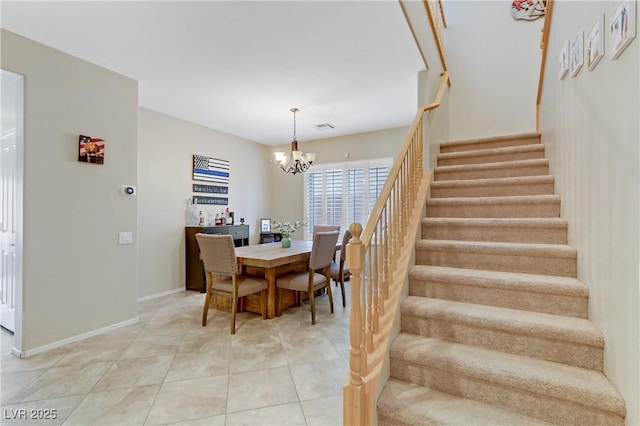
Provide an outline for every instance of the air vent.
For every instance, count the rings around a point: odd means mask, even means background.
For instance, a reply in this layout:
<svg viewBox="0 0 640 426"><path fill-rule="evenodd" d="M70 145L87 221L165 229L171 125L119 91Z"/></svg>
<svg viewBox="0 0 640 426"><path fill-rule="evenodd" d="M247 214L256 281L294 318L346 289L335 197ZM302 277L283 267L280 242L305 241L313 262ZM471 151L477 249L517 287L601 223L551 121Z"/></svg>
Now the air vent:
<svg viewBox="0 0 640 426"><path fill-rule="evenodd" d="M316 129L321 131L324 130L334 129L335 127L335 126L329 123L324 123L313 126L316 128Z"/></svg>

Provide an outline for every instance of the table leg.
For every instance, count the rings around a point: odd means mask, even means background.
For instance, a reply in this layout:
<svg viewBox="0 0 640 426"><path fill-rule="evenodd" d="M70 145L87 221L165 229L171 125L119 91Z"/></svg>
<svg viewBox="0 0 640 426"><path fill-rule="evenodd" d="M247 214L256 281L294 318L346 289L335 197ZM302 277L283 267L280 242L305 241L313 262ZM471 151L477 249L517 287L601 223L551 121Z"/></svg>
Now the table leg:
<svg viewBox="0 0 640 426"><path fill-rule="evenodd" d="M275 303L277 302L276 297L276 272L275 268L267 268L265 271L265 278L267 282L268 286L267 293L267 318L271 319L276 317L276 308Z"/></svg>

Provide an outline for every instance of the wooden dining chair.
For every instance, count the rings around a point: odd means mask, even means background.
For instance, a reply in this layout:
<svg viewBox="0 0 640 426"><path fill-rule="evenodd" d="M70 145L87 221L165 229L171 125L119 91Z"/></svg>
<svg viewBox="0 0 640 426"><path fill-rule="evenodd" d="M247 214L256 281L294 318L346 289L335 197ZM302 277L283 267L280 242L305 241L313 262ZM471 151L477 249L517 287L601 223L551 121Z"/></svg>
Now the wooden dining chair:
<svg viewBox="0 0 640 426"><path fill-rule="evenodd" d="M217 235L198 233L195 235L200 251L200 257L203 261L206 278L207 289L203 311L202 326L206 326L207 316L212 296L216 295L231 298L231 334L235 334L236 315L239 298L252 294L261 293L260 303L262 316L266 320L267 290L267 282L263 278L238 274L238 267L235 252L235 248L232 235Z"/></svg>
<svg viewBox="0 0 640 426"><path fill-rule="evenodd" d="M308 292L311 313L312 324L316 324L315 299L315 292L323 288L327 289L331 312L334 312L332 295L330 283L330 267L337 242L339 233L338 231L333 231L329 232L317 232L314 236L312 248L307 271L289 273L276 279L277 303L276 305L278 317L281 313L282 297L285 290L292 290L298 292ZM323 273L315 272L322 269Z"/></svg>
<svg viewBox="0 0 640 426"><path fill-rule="evenodd" d="M352 236L349 230L346 230L343 236L340 252L340 258L339 262L332 262L330 269L330 273L331 277L336 283L340 285L342 295L343 307L346 307L345 290L345 280L349 278L351 275L349 268L345 265L346 255L346 247L350 240Z"/></svg>

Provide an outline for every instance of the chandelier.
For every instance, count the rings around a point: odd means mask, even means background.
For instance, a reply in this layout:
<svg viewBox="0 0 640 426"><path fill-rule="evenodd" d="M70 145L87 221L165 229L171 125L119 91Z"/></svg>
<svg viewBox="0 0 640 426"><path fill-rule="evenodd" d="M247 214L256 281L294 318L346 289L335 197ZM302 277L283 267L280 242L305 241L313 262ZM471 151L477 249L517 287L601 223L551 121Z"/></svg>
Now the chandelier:
<svg viewBox="0 0 640 426"><path fill-rule="evenodd" d="M296 113L300 110L296 108L291 108L291 113L292 111L294 116L293 123L294 121L293 132L293 139L291 143L291 151L290 155L287 155L283 152L274 152L275 158L282 170L288 173L294 174L306 172L312 164L315 159L315 153L304 153L298 150L298 142L296 139Z"/></svg>

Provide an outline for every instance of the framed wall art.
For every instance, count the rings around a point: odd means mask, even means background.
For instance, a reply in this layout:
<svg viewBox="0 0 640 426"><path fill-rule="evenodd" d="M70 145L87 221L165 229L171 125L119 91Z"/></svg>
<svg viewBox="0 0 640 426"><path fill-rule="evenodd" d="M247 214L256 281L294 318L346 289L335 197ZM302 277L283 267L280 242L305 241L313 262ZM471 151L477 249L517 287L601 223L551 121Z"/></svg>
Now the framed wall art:
<svg viewBox="0 0 640 426"><path fill-rule="evenodd" d="M193 184L193 192L197 193L201 193L224 194L228 194L228 187L224 186L218 186L199 184Z"/></svg>
<svg viewBox="0 0 640 426"><path fill-rule="evenodd" d="M566 75L569 69L569 43L568 41L564 43L558 58L558 63L559 79L562 80Z"/></svg>
<svg viewBox="0 0 640 426"><path fill-rule="evenodd" d="M582 67L584 63L584 34L581 30L570 44L569 61L569 65L570 73L572 77L576 77Z"/></svg>
<svg viewBox="0 0 640 426"><path fill-rule="evenodd" d="M220 197L198 196L194 196L193 199L193 203L199 205L228 205L228 198Z"/></svg>
<svg viewBox="0 0 640 426"><path fill-rule="evenodd" d="M229 185L230 171L230 165L229 161L209 157L201 155L193 155L193 180L198 180L205 181L221 185Z"/></svg>
<svg viewBox="0 0 640 426"><path fill-rule="evenodd" d="M604 55L604 15L600 15L596 20L592 28L587 37L586 44L586 52L587 70L592 71Z"/></svg>
<svg viewBox="0 0 640 426"><path fill-rule="evenodd" d="M105 143L103 139L95 138L83 135L79 135L79 152L78 161L96 164L104 165L105 147Z"/></svg>
<svg viewBox="0 0 640 426"><path fill-rule="evenodd" d="M609 31L608 29L610 48L610 59L617 59L624 50L636 36L636 0L624 0L618 2L612 12L609 23Z"/></svg>

